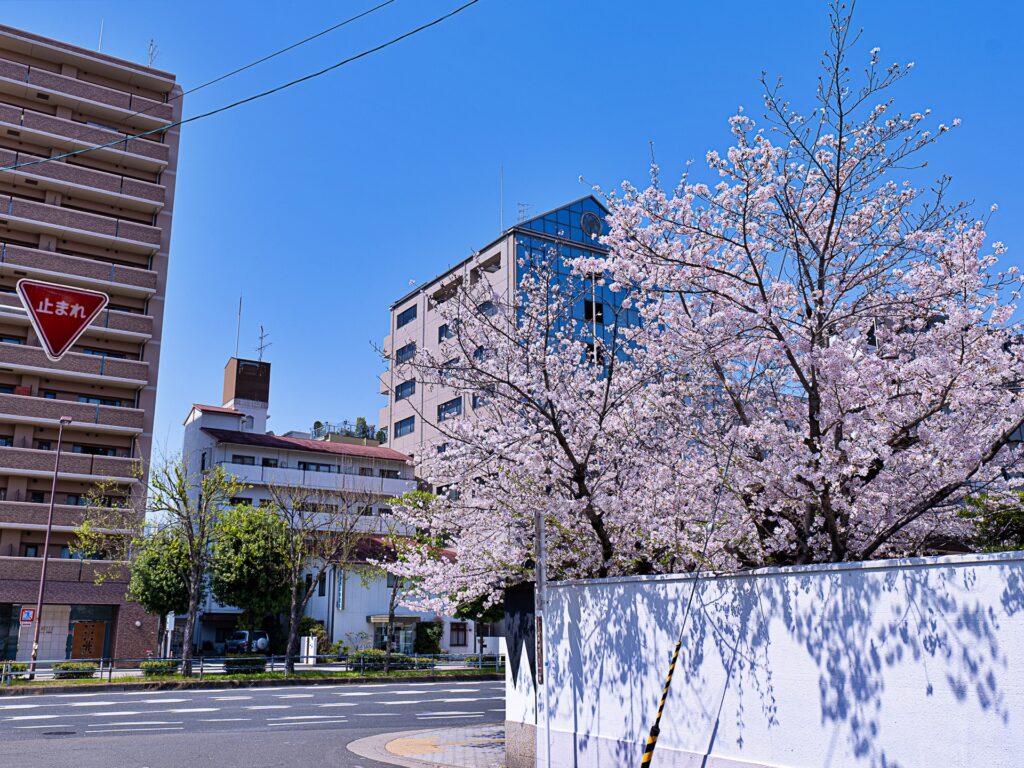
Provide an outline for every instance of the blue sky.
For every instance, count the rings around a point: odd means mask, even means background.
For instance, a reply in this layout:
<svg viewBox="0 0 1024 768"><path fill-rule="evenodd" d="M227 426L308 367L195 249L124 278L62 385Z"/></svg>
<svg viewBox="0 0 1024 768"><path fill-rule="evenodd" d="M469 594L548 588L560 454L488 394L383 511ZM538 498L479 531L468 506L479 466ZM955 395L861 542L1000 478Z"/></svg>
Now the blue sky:
<svg viewBox="0 0 1024 768"><path fill-rule="evenodd" d="M504 168L504 223L513 222L520 202L535 214L588 193L578 178L610 188L623 179L644 182L652 139L666 179L677 176L686 160L728 146L727 118L739 104L760 115L759 72L781 73L796 104L807 103L827 31L824 1L787 0L783 3L574 0L483 0L474 8L411 40L282 94L185 127L182 137L155 434L157 450L178 451L181 423L191 402L219 403L222 366L234 351L238 293L245 294L240 353L253 356L260 323L270 332L272 430L305 429L315 420L375 419L382 402L374 378L383 367L373 347L387 333L390 302L498 235L500 168ZM1010 245L1010 260L1020 263L1024 191L1018 133L1024 113L1019 91L1024 54L1015 34L1024 21L1021 5L1007 1L860 0L856 21L866 29L858 48L882 47L881 61L916 61L915 74L894 93L905 112L931 107L940 119L962 118L964 125L931 153L922 184L943 172L953 175L956 196L1001 206L989 230ZM187 89L376 4L376 0L333 2L124 2L32 0L0 3L3 23L95 48L102 18L104 52L144 62L150 37L158 46L157 66L173 72ZM186 99L185 114L194 114L321 67L400 33L459 5L459 0L399 0L372 16Z"/></svg>

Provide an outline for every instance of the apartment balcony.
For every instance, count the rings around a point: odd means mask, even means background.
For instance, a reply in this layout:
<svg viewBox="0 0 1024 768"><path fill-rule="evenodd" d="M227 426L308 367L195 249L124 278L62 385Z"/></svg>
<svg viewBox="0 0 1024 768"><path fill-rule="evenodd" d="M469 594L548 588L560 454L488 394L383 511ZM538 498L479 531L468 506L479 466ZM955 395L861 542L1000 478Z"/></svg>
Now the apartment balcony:
<svg viewBox="0 0 1024 768"><path fill-rule="evenodd" d="M0 501L0 525L8 528L17 527L25 529L37 529L45 528L49 511L49 503L39 503L12 501ZM54 504L53 526L59 530L68 530L76 527L81 523L85 507L63 504Z"/></svg>
<svg viewBox="0 0 1024 768"><path fill-rule="evenodd" d="M105 309L92 322L85 333L86 337L107 336L143 341L152 337L154 321L151 316ZM20 299L16 294L0 294L0 308L7 307L14 309L13 314L0 309L0 316L27 324L29 322Z"/></svg>
<svg viewBox="0 0 1024 768"><path fill-rule="evenodd" d="M0 273L10 267L16 277L29 276L45 280L57 277L63 282L118 295L128 295L138 297L147 297L155 293L157 288L157 273L152 270L106 263L101 261L8 244L0 244Z"/></svg>
<svg viewBox="0 0 1024 768"><path fill-rule="evenodd" d="M91 431L132 434L139 434L144 430L145 414L142 409L116 407L23 395L0 394L0 422L33 423L43 426L53 426L61 416L71 416L74 427L88 425Z"/></svg>
<svg viewBox="0 0 1024 768"><path fill-rule="evenodd" d="M342 493L363 494L371 494L386 497L399 496L416 488L416 482L412 479L396 479L365 476L343 473L333 473L310 471L291 468L273 468L224 462L220 465L228 472L235 475L239 480L250 485L275 485L281 487L297 487Z"/></svg>
<svg viewBox="0 0 1024 768"><path fill-rule="evenodd" d="M52 378L76 380L102 384L115 383L127 386L144 387L149 381L149 362L116 359L71 352L66 354L58 363L47 358L41 347L4 343L0 343L0 371L16 371L46 375Z"/></svg>
<svg viewBox="0 0 1024 768"><path fill-rule="evenodd" d="M108 479L123 480L128 482L135 481L138 459L103 456L65 452L62 449L59 468L61 478L69 480L78 480L86 482L95 482ZM24 448L0 447L0 475L8 475L30 477L51 477L53 472L55 452Z"/></svg>
<svg viewBox="0 0 1024 768"><path fill-rule="evenodd" d="M47 568L47 602L51 604L65 602L82 603L82 592L80 586L71 595L61 595L60 582L75 582L89 585L88 595L100 598L89 602L109 602L109 595L102 594L113 592L123 597L129 574L123 563L49 557ZM15 582L26 582L31 585L38 585L42 558L19 557L11 553L0 550L0 601L6 602L18 596L7 591L15 587ZM97 573L105 573L102 585L96 585Z"/></svg>
<svg viewBox="0 0 1024 768"><path fill-rule="evenodd" d="M151 100L127 92L109 88L4 59L0 59L0 91L34 102L51 105L62 105L82 113L118 124L125 124L137 130L146 130L163 127L173 120L173 111L171 105Z"/></svg>
<svg viewBox="0 0 1024 768"><path fill-rule="evenodd" d="M147 139L126 139L127 135L118 131L92 126L72 120L48 115L15 106L0 104L0 126L7 135L42 146L68 150L92 148L91 154L105 162L158 174L167 165L169 158L169 146Z"/></svg>
<svg viewBox="0 0 1024 768"><path fill-rule="evenodd" d="M35 201L0 195L0 223L22 231L50 233L60 238L70 239L134 253L151 254L159 249L162 231L157 227L108 216L78 211Z"/></svg>
<svg viewBox="0 0 1024 768"><path fill-rule="evenodd" d="M162 208L165 195L164 187L157 184L126 178L122 175L92 169L61 162L42 163L4 172L14 184L40 189L48 189L75 198L92 200L114 207L137 211L144 214L154 214ZM7 167L40 160L40 156L0 148L0 166Z"/></svg>

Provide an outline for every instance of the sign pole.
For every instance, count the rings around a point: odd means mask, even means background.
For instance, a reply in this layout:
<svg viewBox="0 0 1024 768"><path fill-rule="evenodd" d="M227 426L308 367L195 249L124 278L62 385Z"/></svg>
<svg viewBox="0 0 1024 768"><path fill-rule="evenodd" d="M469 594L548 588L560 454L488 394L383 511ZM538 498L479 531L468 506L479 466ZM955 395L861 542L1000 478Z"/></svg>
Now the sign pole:
<svg viewBox="0 0 1024 768"><path fill-rule="evenodd" d="M64 427L72 422L71 417L62 416L59 420L58 436L51 489L49 508L44 541L44 546L34 624L30 666L29 667L30 679L34 678L34 674L38 657L42 612L52 525L62 443L62 436Z"/></svg>

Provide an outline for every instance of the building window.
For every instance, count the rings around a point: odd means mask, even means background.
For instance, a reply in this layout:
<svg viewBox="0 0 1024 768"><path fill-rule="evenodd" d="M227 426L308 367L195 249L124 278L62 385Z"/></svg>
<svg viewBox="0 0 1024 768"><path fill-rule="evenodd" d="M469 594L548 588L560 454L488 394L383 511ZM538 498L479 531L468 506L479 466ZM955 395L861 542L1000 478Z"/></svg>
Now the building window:
<svg viewBox="0 0 1024 768"><path fill-rule="evenodd" d="M392 513L392 509L389 507L378 507L378 515L381 516L389 515Z"/></svg>
<svg viewBox="0 0 1024 768"><path fill-rule="evenodd" d="M118 399L97 397L93 396L79 395L77 399L80 403L94 404L106 406L121 407L122 401Z"/></svg>
<svg viewBox="0 0 1024 768"><path fill-rule="evenodd" d="M584 316L586 321L592 321L600 324L604 324L604 307L602 302L596 302L589 300L584 300Z"/></svg>
<svg viewBox="0 0 1024 768"><path fill-rule="evenodd" d="M15 387L12 385L0 385L0 394L15 394Z"/></svg>
<svg viewBox="0 0 1024 768"><path fill-rule="evenodd" d="M255 465L255 457L247 455L236 455L238 454L232 456L232 463L251 466Z"/></svg>
<svg viewBox="0 0 1024 768"><path fill-rule="evenodd" d="M82 348L81 352L89 355L115 359L127 359L127 354L119 352L116 352L91 348Z"/></svg>
<svg viewBox="0 0 1024 768"><path fill-rule="evenodd" d="M305 471L323 472L330 473L335 471L334 465L314 462L310 462L298 461L298 469Z"/></svg>
<svg viewBox="0 0 1024 768"><path fill-rule="evenodd" d="M50 399L54 400L57 399L57 393L54 391L43 391L43 399Z"/></svg>
<svg viewBox="0 0 1024 768"><path fill-rule="evenodd" d="M326 594L326 574L322 572L318 577L318 581L317 592L319 597L324 597Z"/></svg>
<svg viewBox="0 0 1024 768"><path fill-rule="evenodd" d="M407 362L415 356L416 350L416 346L415 342L411 342L397 349L395 356L395 360L396 364L402 364Z"/></svg>
<svg viewBox="0 0 1024 768"><path fill-rule="evenodd" d="M39 556L39 550L37 544L25 544L22 548L22 556L25 557L35 558Z"/></svg>
<svg viewBox="0 0 1024 768"><path fill-rule="evenodd" d="M80 444L73 444L72 448L72 452L88 455L101 456L116 456L116 449L111 447Z"/></svg>
<svg viewBox="0 0 1024 768"><path fill-rule="evenodd" d="M384 468L378 470L379 477L389 479L399 479L399 471L395 469L382 469Z"/></svg>
<svg viewBox="0 0 1024 768"><path fill-rule="evenodd" d="M489 300L480 303L477 307L477 309L481 314L489 317L497 314L497 308L493 302Z"/></svg>
<svg viewBox="0 0 1024 768"><path fill-rule="evenodd" d="M438 344L453 336L454 335L447 323L446 323L439 326L438 331Z"/></svg>
<svg viewBox="0 0 1024 768"><path fill-rule="evenodd" d="M83 506L87 506L88 502L87 496L80 494L66 494L66 505Z"/></svg>
<svg viewBox="0 0 1024 768"><path fill-rule="evenodd" d="M38 440L36 446L37 449L47 451L52 450L51 446L51 442L47 440Z"/></svg>
<svg viewBox="0 0 1024 768"><path fill-rule="evenodd" d="M201 466L200 468L201 472L205 472L206 469L207 455L204 450L201 454Z"/></svg>
<svg viewBox="0 0 1024 768"><path fill-rule="evenodd" d="M29 494L29 501L32 503L44 503L44 493L40 491L30 491Z"/></svg>
<svg viewBox="0 0 1024 768"><path fill-rule="evenodd" d="M459 415L462 413L462 398L458 397L437 406L437 420L440 422Z"/></svg>
<svg viewBox="0 0 1024 768"><path fill-rule="evenodd" d="M13 447L13 438L5 436L0 436L0 447Z"/></svg>
<svg viewBox="0 0 1024 768"><path fill-rule="evenodd" d="M417 316L417 305L415 304L400 312L397 316L396 323L396 327L400 328L415 320Z"/></svg>
<svg viewBox="0 0 1024 768"><path fill-rule="evenodd" d="M373 467L358 467L358 476L373 476Z"/></svg>
<svg viewBox="0 0 1024 768"><path fill-rule="evenodd" d="M364 517L368 517L373 516L373 509L371 505L366 505L358 507L358 516Z"/></svg>
<svg viewBox="0 0 1024 768"><path fill-rule="evenodd" d="M387 576L386 583L388 588L392 589L399 585L399 581L398 576L394 574L388 573Z"/></svg>
<svg viewBox="0 0 1024 768"><path fill-rule="evenodd" d="M396 402L407 398L414 394L416 389L416 384L415 380L409 380L401 383L396 387L394 398Z"/></svg>
<svg viewBox="0 0 1024 768"><path fill-rule="evenodd" d="M234 506L251 506L252 502L252 498L246 497L233 497L229 499L229 505Z"/></svg>
<svg viewBox="0 0 1024 768"><path fill-rule="evenodd" d="M20 338L6 335L0 335L0 342L5 343L21 345L25 344L25 340Z"/></svg>
<svg viewBox="0 0 1024 768"><path fill-rule="evenodd" d="M452 622L450 626L450 646L455 647L464 647L468 644L467 633L467 624L464 622Z"/></svg>
<svg viewBox="0 0 1024 768"><path fill-rule="evenodd" d="M444 443L436 444L435 449L437 454L441 454L447 451L448 447L448 443Z"/></svg>
<svg viewBox="0 0 1024 768"><path fill-rule="evenodd" d="M596 349L592 342L586 342L586 362L598 365L604 365L605 359L604 350L602 345L598 342Z"/></svg>
<svg viewBox="0 0 1024 768"><path fill-rule="evenodd" d="M274 458L262 458L262 467L278 468L278 459Z"/></svg>
<svg viewBox="0 0 1024 768"><path fill-rule="evenodd" d="M396 437L401 437L413 433L415 429L415 416L411 416L394 423L394 433Z"/></svg>

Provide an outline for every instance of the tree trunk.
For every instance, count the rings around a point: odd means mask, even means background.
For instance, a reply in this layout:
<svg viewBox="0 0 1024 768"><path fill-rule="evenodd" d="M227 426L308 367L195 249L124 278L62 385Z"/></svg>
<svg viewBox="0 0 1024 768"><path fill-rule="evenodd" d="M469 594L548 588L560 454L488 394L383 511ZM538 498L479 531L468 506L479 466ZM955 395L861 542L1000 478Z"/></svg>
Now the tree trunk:
<svg viewBox="0 0 1024 768"><path fill-rule="evenodd" d="M182 649L182 658L181 673L183 677L191 677L192 673L193 641L194 629L199 606L199 595L201 587L201 582L197 581L192 589L189 598L188 610L186 616Z"/></svg>
<svg viewBox="0 0 1024 768"><path fill-rule="evenodd" d="M385 648L385 655L383 671L386 676L389 673L392 653L394 632L396 600L400 581L396 578L395 585L392 589L389 597L388 620L386 631Z"/></svg>
<svg viewBox="0 0 1024 768"><path fill-rule="evenodd" d="M298 653L298 627L302 612L300 606L300 602L295 590L293 589L289 613L289 625L285 664L286 673L290 675L294 672L295 659Z"/></svg>

